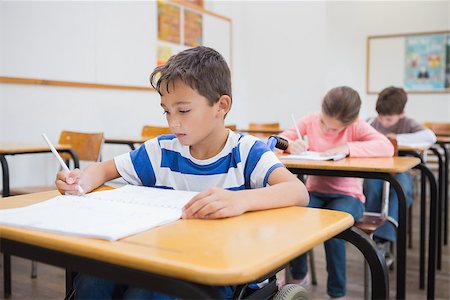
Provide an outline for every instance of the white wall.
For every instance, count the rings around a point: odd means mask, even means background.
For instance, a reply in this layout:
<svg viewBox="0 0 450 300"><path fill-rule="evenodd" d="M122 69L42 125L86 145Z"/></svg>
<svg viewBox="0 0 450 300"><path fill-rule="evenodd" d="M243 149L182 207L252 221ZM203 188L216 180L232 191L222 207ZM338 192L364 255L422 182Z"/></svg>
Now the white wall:
<svg viewBox="0 0 450 300"><path fill-rule="evenodd" d="M365 67L366 39L368 35L431 31L449 29L449 2L324 2L260 1L207 1L206 8L233 19L233 94L234 104L226 122L245 126L251 121L266 122L279 121L283 127L290 126L290 116L292 112L298 117L320 108L320 101L327 90L337 85L349 85L359 91L363 100L362 117L374 115L375 96L365 95ZM157 94L152 92L5 84L0 84L0 141L23 141L40 142L40 133L44 131L56 142L61 129L93 131L104 131L107 136L121 136L138 134L143 124L165 125ZM17 5L23 15L32 15L36 8L26 2L12 3L0 2L0 75L10 75L3 72L6 62L13 60L15 51L23 51L34 47L27 43L31 40L38 44L40 51L53 51L56 61L68 68L77 68L65 54L53 50L59 48L61 42L70 43L66 36L61 39L55 38L54 44L39 44L39 33L27 27L26 18L22 26L10 26L18 23L10 19L11 7ZM11 185L38 184L52 183L58 165L50 155L8 157L11 171ZM420 121L432 121L450 122L450 95L423 95L411 95L407 109L408 114ZM128 16L135 11L138 20L130 20L129 26L112 18L104 18L101 25L110 29L110 33L120 32L122 36L127 36L127 30L133 30L133 34L145 35L153 32L142 18L143 3L123 2L119 5L125 6ZM52 2L34 2L33 6L39 5L39 13L45 22L45 13L58 14ZM127 151L126 147L105 145L104 158L109 158L118 153ZM80 55L90 62L93 54L74 47L73 55ZM87 31L75 24L64 36L77 35ZM47 34L58 34L58 28L49 27ZM79 5L72 2L65 2L59 5ZM135 27L133 22L140 24L139 33ZM4 51L6 42L15 44L8 44L8 53ZM125 61L118 61L118 69ZM101 6L103 2L97 2L96 7ZM151 70L145 73L145 81ZM103 38L95 35L93 40ZM115 55L113 46L110 55Z"/></svg>
<svg viewBox="0 0 450 300"><path fill-rule="evenodd" d="M328 87L344 84L351 86L358 90L363 99L361 115L366 117L375 115L375 104L377 96L365 94L366 66L366 44L367 36L376 35L435 31L450 30L449 1L415 1L395 2L388 1L384 2L328 2L327 7L327 47L327 79L326 83ZM450 94L410 94L406 109L406 114L420 122L430 121L441 122L450 122Z"/></svg>

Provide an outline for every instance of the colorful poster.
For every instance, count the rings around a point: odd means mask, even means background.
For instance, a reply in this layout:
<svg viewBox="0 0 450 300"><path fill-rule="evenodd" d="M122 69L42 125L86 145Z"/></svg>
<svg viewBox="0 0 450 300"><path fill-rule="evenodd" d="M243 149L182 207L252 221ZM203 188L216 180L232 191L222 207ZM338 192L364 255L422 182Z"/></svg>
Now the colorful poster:
<svg viewBox="0 0 450 300"><path fill-rule="evenodd" d="M406 37L405 50L405 76L404 80L406 89L416 91L425 90L429 91L445 89L445 74L447 39L447 35L423 35L423 36Z"/></svg>
<svg viewBox="0 0 450 300"><path fill-rule="evenodd" d="M157 66L159 66L165 64L172 55L173 54L173 50L172 47L162 45L158 45L157 48Z"/></svg>
<svg viewBox="0 0 450 300"><path fill-rule="evenodd" d="M446 61L445 74L446 72L445 79L445 85L446 89L450 89L450 34L448 35L447 35L446 54Z"/></svg>
<svg viewBox="0 0 450 300"><path fill-rule="evenodd" d="M158 2L158 40L166 41L179 44L181 38L180 29L181 19L180 8L174 5L169 4L159 1Z"/></svg>
<svg viewBox="0 0 450 300"><path fill-rule="evenodd" d="M202 20L202 15L188 10L184 10L184 45L194 47L202 45L203 41L203 32L202 28L203 24Z"/></svg>

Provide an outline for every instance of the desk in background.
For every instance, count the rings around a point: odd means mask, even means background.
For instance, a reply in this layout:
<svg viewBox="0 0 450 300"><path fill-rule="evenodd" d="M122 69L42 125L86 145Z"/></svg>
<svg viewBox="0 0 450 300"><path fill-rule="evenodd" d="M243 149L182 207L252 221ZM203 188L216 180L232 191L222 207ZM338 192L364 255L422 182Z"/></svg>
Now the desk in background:
<svg viewBox="0 0 450 300"><path fill-rule="evenodd" d="M405 193L393 174L400 172L405 172L413 168L421 170L423 176L427 176L430 183L431 198L430 213L429 257L428 258L428 287L427 291L429 299L434 297L436 262L436 232L437 224L436 220L437 212L437 207L436 182L432 174L427 167L422 164L419 158L413 157L391 157L387 158L348 158L338 161L317 161L295 160L281 160L292 173L300 175L334 176L339 177L351 177L377 179L388 181L397 193L399 201L398 232L397 241L397 299L405 299L406 255L406 210L407 210Z"/></svg>
<svg viewBox="0 0 450 300"><path fill-rule="evenodd" d="M192 298L216 298L210 285L240 285L272 276L294 258L306 252L315 246L334 236L345 239L357 247L363 254L371 269L373 298L388 298L388 281L384 258L379 255L374 247L374 243L364 234L353 226L353 218L348 214L340 212L300 207L288 207L248 213L240 216L217 220L182 220L113 242L5 226L0 226L0 251L9 255L15 255L58 266L74 271L85 273L122 283L180 296L188 296ZM58 195L57 191L11 197L0 202L0 209L29 205ZM5 295L11 292L10 278L5 278Z"/></svg>
<svg viewBox="0 0 450 300"><path fill-rule="evenodd" d="M14 155L27 154L46 153L51 152L50 148L46 145L21 144L19 143L0 143L0 161L2 168L2 196L7 198L10 194L10 190L9 169L7 161L5 156ZM57 151L62 152L69 153L72 158L74 162L75 168L79 168L79 161L75 151L71 150L71 145L64 145L56 144L55 147Z"/></svg>

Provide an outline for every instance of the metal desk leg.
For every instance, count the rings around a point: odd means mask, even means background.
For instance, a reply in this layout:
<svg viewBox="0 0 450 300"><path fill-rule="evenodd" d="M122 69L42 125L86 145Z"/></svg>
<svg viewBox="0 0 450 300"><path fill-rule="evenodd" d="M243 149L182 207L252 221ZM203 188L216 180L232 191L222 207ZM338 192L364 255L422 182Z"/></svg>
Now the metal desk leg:
<svg viewBox="0 0 450 300"><path fill-rule="evenodd" d="M3 266L4 272L3 270L4 280L4 296L5 298L9 298L11 295L11 256L8 254L4 253L3 256Z"/></svg>
<svg viewBox="0 0 450 300"><path fill-rule="evenodd" d="M443 188L444 196L443 200L444 208L444 245L448 245L448 214L449 206L448 208L449 178L449 159L450 159L448 150L446 147L445 143L439 143L439 144L442 148L444 152L444 181L443 179L444 185L444 190Z"/></svg>
<svg viewBox="0 0 450 300"><path fill-rule="evenodd" d="M423 174L427 176L429 180L430 186L430 199L429 228L429 242L428 265L428 272L427 277L428 281L427 292L427 299L434 299L435 289L435 279L436 265L437 247L438 249L437 240L437 232L438 224L437 220L438 212L437 207L438 209L437 186L436 181L431 171L423 164L419 164L414 168L421 170Z"/></svg>
<svg viewBox="0 0 450 300"><path fill-rule="evenodd" d="M397 299L405 299L405 288L406 266L406 220L407 210L406 197L402 187L396 179L394 175L389 174L386 179L391 185L397 194L399 208L398 211L398 218L397 241L397 255L396 259L397 263Z"/></svg>
<svg viewBox="0 0 450 300"><path fill-rule="evenodd" d="M0 155L0 161L2 168L2 197L8 197L10 194L9 172L8 164L6 159L4 155Z"/></svg>
<svg viewBox="0 0 450 300"><path fill-rule="evenodd" d="M441 155L437 149L433 147L429 149L437 156L439 165L438 172L438 186L437 184L438 191L437 196L438 194L437 211L438 213L437 218L437 222L438 226L437 231L437 252L437 269L441 271L442 261L442 230L443 224L442 220L443 216L443 198L444 182L443 184L444 178L444 163Z"/></svg>
<svg viewBox="0 0 450 300"><path fill-rule="evenodd" d="M372 299L389 299L389 283L385 261L384 259L376 249L375 244L372 239L369 238L367 234L355 227L352 227L336 236L349 242L359 249L364 256L367 263L370 268L372 281Z"/></svg>
<svg viewBox="0 0 450 300"><path fill-rule="evenodd" d="M419 266L419 288L423 290L425 287L425 243L426 235L425 237L426 227L426 180L425 180L427 176L422 169L420 175L421 177L420 182L421 180L420 197L421 197L420 202L420 244L419 249L420 247Z"/></svg>

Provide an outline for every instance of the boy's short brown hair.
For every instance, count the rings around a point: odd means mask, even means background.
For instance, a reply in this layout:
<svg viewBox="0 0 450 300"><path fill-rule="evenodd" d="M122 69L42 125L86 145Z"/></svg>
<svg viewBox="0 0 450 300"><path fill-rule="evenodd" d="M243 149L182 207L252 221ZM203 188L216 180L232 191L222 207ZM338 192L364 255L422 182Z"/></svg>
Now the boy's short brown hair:
<svg viewBox="0 0 450 300"><path fill-rule="evenodd" d="M231 99L231 77L229 68L224 58L216 51L210 47L198 46L200 47L191 48L183 51L170 57L168 61L163 65L156 67L150 76L150 83L162 96L161 89L169 93L169 86L174 84L176 80L180 80L196 91L201 95L206 98L211 106L217 102L221 96L228 95Z"/></svg>
<svg viewBox="0 0 450 300"><path fill-rule="evenodd" d="M353 89L349 87L345 86L341 86L332 89L326 94L322 102L322 112L328 116L337 119L345 125L348 125L354 122L358 117L361 105L361 100L359 94Z"/></svg>
<svg viewBox="0 0 450 300"><path fill-rule="evenodd" d="M390 115L403 114L405 106L407 102L407 95L404 89L391 86L381 91L378 97L376 104L376 110L379 115Z"/></svg>

